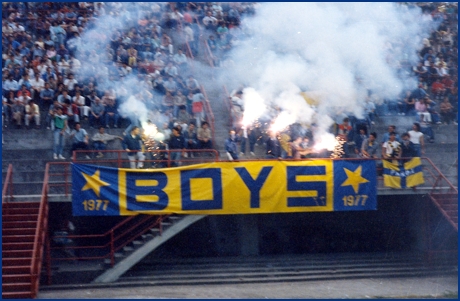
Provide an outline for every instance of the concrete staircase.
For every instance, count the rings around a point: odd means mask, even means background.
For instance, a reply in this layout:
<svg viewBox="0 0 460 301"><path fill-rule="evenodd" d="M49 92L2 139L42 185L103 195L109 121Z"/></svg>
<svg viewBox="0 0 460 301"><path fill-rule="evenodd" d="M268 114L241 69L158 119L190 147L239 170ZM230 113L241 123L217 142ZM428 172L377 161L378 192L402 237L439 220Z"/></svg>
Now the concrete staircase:
<svg viewBox="0 0 460 301"><path fill-rule="evenodd" d="M144 260L142 265L135 266L115 282L111 283L92 283L85 288L110 287L161 286L170 285L204 285L261 283L332 280L337 279L355 279L388 277L420 277L446 275L457 275L457 260L456 256L437 261L431 266L425 265L422 254L398 252L397 253L353 253L285 255L248 257L202 258L151 258ZM57 289L69 289L76 288L76 285L42 287L42 291Z"/></svg>
<svg viewBox="0 0 460 301"><path fill-rule="evenodd" d="M160 224L156 224L150 228L137 230L142 230L142 234L125 233L125 234L117 232L116 236L120 236L133 235L133 240L129 239L127 245L125 241L121 242L122 246L114 255L114 262L113 266L110 258L103 260L90 260L91 257L100 257L104 255L96 249L85 249L79 252L87 260L71 261L63 261L55 262L52 266L52 285L47 285L46 277L46 273L42 271L42 276L40 289L44 290L56 288L65 288L76 284L90 286L93 284L106 284L114 282L122 275L142 260L153 251L165 243L171 238L189 226L205 217L205 215L193 215L177 216L169 215ZM130 232L137 232L134 225L129 224ZM145 218L138 216L139 220ZM118 245L118 241L113 244Z"/></svg>
<svg viewBox="0 0 460 301"><path fill-rule="evenodd" d="M112 267L108 269L94 280L93 283L107 283L116 281L118 278L140 261L147 255L180 232L189 226L205 217L205 215L189 215L185 216L169 216L167 220L162 223L163 232L160 236L159 229L155 228L150 229L150 233L141 236L130 245L123 248L123 251L115 254L116 260L116 264Z"/></svg>
<svg viewBox="0 0 460 301"><path fill-rule="evenodd" d="M430 196L432 200L435 205L451 224L455 229L458 233L458 193L447 193L445 194L431 194Z"/></svg>

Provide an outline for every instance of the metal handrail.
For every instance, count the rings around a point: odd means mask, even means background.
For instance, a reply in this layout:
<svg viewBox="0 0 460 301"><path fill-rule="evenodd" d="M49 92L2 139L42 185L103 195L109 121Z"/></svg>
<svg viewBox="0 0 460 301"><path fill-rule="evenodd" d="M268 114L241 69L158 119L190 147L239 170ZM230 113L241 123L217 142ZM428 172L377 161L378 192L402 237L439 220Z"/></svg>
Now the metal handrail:
<svg viewBox="0 0 460 301"><path fill-rule="evenodd" d="M438 174L437 181L436 180L434 187L433 185L433 189L435 189L438 182L438 180L444 180L454 192L458 194L458 188L455 187L444 175L435 165L431 160L431 159L424 157L423 159L427 160L435 170Z"/></svg>
<svg viewBox="0 0 460 301"><path fill-rule="evenodd" d="M201 36L201 39L204 45L205 49L205 56L209 64L213 71L212 74L213 78L214 77L213 75L214 71L214 67L215 67L213 59L213 54L206 39L205 40L204 36Z"/></svg>
<svg viewBox="0 0 460 301"><path fill-rule="evenodd" d="M212 162L219 161L218 151L214 149L191 149L163 150L160 149L156 150L146 150L142 153L156 155L160 154L163 155L168 155L168 159L156 159L158 158L150 159L145 158L144 163L154 162L167 163L167 167L171 167L171 164L173 161L170 154L179 152L184 153L189 153L198 155L194 158L183 157L179 160L183 163L194 163L194 164L205 161L208 162ZM128 151L124 150L74 150L72 156L72 161L75 162L106 163L117 163L117 167L122 167L122 163L130 162L128 158L124 159L122 157L123 154L132 153L136 153L139 151L132 150ZM79 154L84 155L89 155L94 154L100 152L106 154L116 154L118 158L114 159L103 158L97 159L79 159ZM199 155L204 153L210 155L209 157L199 157Z"/></svg>
<svg viewBox="0 0 460 301"><path fill-rule="evenodd" d="M8 166L7 172L4 183L2 191L2 203L7 202L11 199L13 198L13 166L14 165L10 164Z"/></svg>
<svg viewBox="0 0 460 301"><path fill-rule="evenodd" d="M431 160L422 156L421 161L425 160L429 164L422 164L424 173L425 183L423 187L431 189L426 193L435 193L440 190L445 190L446 188L439 185L428 184L431 179L433 183L439 178L443 179L447 184L447 188L451 190L455 193L459 193L457 189L442 173L434 164ZM275 159L266 159L266 158L246 160L247 159L230 161L226 160L223 160L217 157L218 152L215 150L207 150L216 156L212 158L197 158L199 159L190 158L182 158L181 160L184 164L189 163L191 164L202 163L204 159L209 163L214 162L240 162L263 161L272 161ZM99 159L78 159L73 162L88 164L95 164L99 165L104 164L115 164L120 167L122 162L129 162L129 159L108 159L103 158ZM346 160L350 161L359 160L370 160L379 161L384 160L381 158L340 158L331 160ZM65 182L49 183L49 186L67 186L65 195L67 196L71 184L66 180ZM284 159L279 159L285 161L302 161L306 160L309 161L319 159L331 159L325 156L321 158ZM70 173L68 170L61 173L49 174L51 175L63 177L64 176L70 179ZM107 150L101 152L108 153L117 153L118 155L126 151L120 150ZM150 162L168 162L168 160L157 160L145 160L143 164ZM50 164L67 164L66 170L70 168L69 162L54 162ZM78 150L74 152L89 153L99 152L98 151L92 150L90 151ZM378 176L377 178L379 182L384 180L382 176ZM151 152L170 152L172 151L161 150ZM192 152L196 151L198 152L201 150L187 150L187 152ZM411 158L402 158L400 160L405 160ZM380 171L379 170L378 166L376 172ZM431 165L432 169L429 168Z"/></svg>
<svg viewBox="0 0 460 301"><path fill-rule="evenodd" d="M149 216L135 215L127 218L104 233L87 235L64 235L66 236L56 235L52 238L61 238L77 240L79 239L90 238L98 239L100 241L104 241L104 238L108 238L108 242L100 245L84 246L53 246L52 248L49 242L48 246L47 258L50 258L47 262L48 278L48 284L52 284L51 273L50 274L52 260L57 261L61 260L72 261L77 259L82 260L91 260L110 259L110 263L113 268L115 261L115 253L147 232L154 227L158 226L160 236L162 232L161 222L166 219L169 215L155 216ZM104 255L97 256L65 257L56 257L51 259L51 250L80 249L105 249L109 248L108 252ZM136 222L132 225L129 225L128 222ZM139 217L141 217L139 221L134 220ZM122 233L115 233L118 229Z"/></svg>
<svg viewBox="0 0 460 301"><path fill-rule="evenodd" d="M226 105L229 112L229 125L233 127L233 123L232 108L232 103L230 99L230 96L226 87L226 85L223 85L223 89L224 93L223 96L225 105Z"/></svg>
<svg viewBox="0 0 460 301"><path fill-rule="evenodd" d="M35 234L33 249L31 266L32 286L32 297L35 298L38 292L39 286L41 269L42 265L42 259L44 252L44 247L47 240L49 207L48 202L48 176L49 168L48 163L45 169L45 173L44 180L42 188L42 194L39 207L37 226Z"/></svg>
<svg viewBox="0 0 460 301"><path fill-rule="evenodd" d="M215 121L214 116L209 100L205 89L203 85L201 85L201 91L205 99L204 106L208 116L209 116L209 121L211 125L211 128L213 141L215 141L215 127L214 123Z"/></svg>
<svg viewBox="0 0 460 301"><path fill-rule="evenodd" d="M101 166L106 165L122 168L124 163L129 163L129 159L125 158L123 160L122 155L128 151L122 150L74 150L72 158L73 158L72 162L79 163L99 165ZM47 182L49 187L64 187L64 194L66 197L70 195L71 188L71 181L70 162L49 162L50 166L53 167L61 166L63 170L57 171L49 171ZM217 150L213 149L201 149L189 150L179 151L191 154L196 154L203 153L208 155L208 157L181 158L182 165L186 165L202 163L207 163L220 161ZM170 158L171 156L165 159L144 159L144 166L155 163L165 165L164 168L170 167L172 162ZM150 150L143 152L147 154L168 154L172 152L179 152L176 150ZM96 154L96 153L100 152L104 154L104 158L86 159L79 159L79 156ZM113 159L107 158L111 154L115 154L116 158ZM50 178L54 179L57 178L57 181L50 181Z"/></svg>

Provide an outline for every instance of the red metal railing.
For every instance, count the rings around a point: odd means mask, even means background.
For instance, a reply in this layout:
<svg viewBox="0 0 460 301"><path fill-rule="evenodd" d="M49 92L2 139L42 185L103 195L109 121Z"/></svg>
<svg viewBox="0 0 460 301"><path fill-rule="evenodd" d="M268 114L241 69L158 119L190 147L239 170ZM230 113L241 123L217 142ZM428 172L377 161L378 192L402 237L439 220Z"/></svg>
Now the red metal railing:
<svg viewBox="0 0 460 301"><path fill-rule="evenodd" d="M188 63L191 69L192 73L194 73L194 56L189 43L187 42L189 41L185 41L186 55L189 58Z"/></svg>
<svg viewBox="0 0 460 301"><path fill-rule="evenodd" d="M229 94L227 89L225 85L223 85L223 100L228 110L229 114L229 126L233 126L233 121L232 108L233 106L230 98L230 94Z"/></svg>
<svg viewBox="0 0 460 301"><path fill-rule="evenodd" d="M6 176L4 182L2 192L2 203L10 201L13 197L13 165L9 163Z"/></svg>
<svg viewBox="0 0 460 301"><path fill-rule="evenodd" d="M34 299L38 292L40 279L40 275L42 266L42 260L44 253L44 248L47 237L48 229L48 216L49 212L48 193L48 176L49 166L47 165L45 169L45 173L41 199L39 209L37 225L34 241L33 251L31 265L32 287L32 295Z"/></svg>
<svg viewBox="0 0 460 301"><path fill-rule="evenodd" d="M205 36L201 35L200 37L203 45L204 50L205 58L208 62L211 68L211 74L213 80L214 78L214 66L215 68L214 60L215 58L210 48L206 38Z"/></svg>
<svg viewBox="0 0 460 301"><path fill-rule="evenodd" d="M438 193L458 193L457 189L442 173L429 158L424 157L420 159L427 164L422 163L425 183L417 187L418 190L425 189L427 194ZM126 157L121 159L121 155L127 151L119 150L107 150L102 152L105 154L112 154L115 158L110 158L106 157L98 159L84 159L82 155L74 159L74 162L122 168L128 168L129 161ZM71 183L70 166L69 162L52 162L51 165L54 166L66 165L63 169L53 173L49 173L50 176L58 176L66 180L63 182L49 182L49 186L66 186L63 192L68 197ZM216 150L206 150L213 157L181 158L182 166L201 163L220 162L229 162L231 161L219 159L218 154ZM164 163L165 165L172 162L170 159L145 159L144 165L149 163ZM381 158L370 159L358 158L342 158L338 159L331 159L335 161L344 160L349 161L364 160L381 161ZM293 159L283 159L283 161L310 161L318 159L329 159L328 155L321 158ZM383 176L378 176L378 188L380 191L393 189L387 188L383 185ZM274 159L268 159L263 158L254 160L235 160L231 162L272 161ZM77 153L82 154L89 154L99 152L95 150L88 151L78 150L74 152L74 158ZM149 151L145 153L169 153L174 151L160 150L162 151ZM187 150L187 152L194 153L198 153L204 150ZM382 174L382 168L378 166L376 172Z"/></svg>
<svg viewBox="0 0 460 301"><path fill-rule="evenodd" d="M134 241L154 228L158 228L158 234L162 235L162 221L166 219L169 215L158 216L148 215L135 215L127 218L104 233L99 234L81 235L53 235L52 240L48 240L47 265L48 276L47 279L49 286L52 282L51 266L53 262L62 261L72 261L76 260L97 261L109 259L112 267L115 265L115 254L122 249ZM52 242L54 240L59 241L59 239L72 241L72 245L60 245ZM70 254L70 256L66 256L63 254ZM80 253L85 252L86 254Z"/></svg>
<svg viewBox="0 0 460 301"><path fill-rule="evenodd" d="M156 165L152 168L167 167L171 167L174 165L175 161L171 159L171 153L181 153L181 158L177 161L181 166L186 165L219 161L219 153L214 149L209 149L163 150L159 149L157 150L147 150L143 152L146 156L144 162L144 168L150 168L149 164ZM129 167L129 161L127 153L137 153L137 151L113 150L105 150L101 151L97 150L75 150L72 156L72 160L75 162L96 163L102 165L106 165L120 168ZM102 158L82 159L87 155L91 157L100 152L105 156ZM182 157L186 153L187 153L187 157Z"/></svg>
<svg viewBox="0 0 460 301"><path fill-rule="evenodd" d="M206 114L207 119L211 126L212 137L214 142L215 142L215 126L214 124L215 120L213 112L207 95L206 91L202 85L200 87L201 91L205 98L204 107Z"/></svg>
<svg viewBox="0 0 460 301"><path fill-rule="evenodd" d="M73 162L121 168L129 168L129 160L124 150L105 150L101 151L95 150L77 150L73 152ZM70 195L71 187L71 166L69 162L49 162L50 168L47 175L47 181L49 189L52 189L59 194L64 194L66 197ZM217 151L213 149L199 149L197 150L187 150L184 152L188 153L188 158L180 158L182 166L194 164L215 162L220 160ZM176 151L170 150L155 150L143 152L147 155L143 165L147 168L171 167L173 160L170 159L170 153ZM104 158L82 159L86 155L93 156L100 152L104 154ZM168 154L168 158L165 159L157 158L164 154ZM153 159L146 159L151 155Z"/></svg>

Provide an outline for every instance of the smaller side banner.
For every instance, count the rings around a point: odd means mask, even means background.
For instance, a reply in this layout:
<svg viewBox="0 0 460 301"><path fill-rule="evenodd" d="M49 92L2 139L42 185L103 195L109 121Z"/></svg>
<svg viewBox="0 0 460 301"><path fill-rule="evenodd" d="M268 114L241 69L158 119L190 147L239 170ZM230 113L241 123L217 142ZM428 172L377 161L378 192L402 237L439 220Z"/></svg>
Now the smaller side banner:
<svg viewBox="0 0 460 301"><path fill-rule="evenodd" d="M383 172L384 186L394 188L402 189L416 186L420 185L424 183L424 176L423 176L421 160L419 157L415 157L406 162L400 162L397 160L383 160Z"/></svg>

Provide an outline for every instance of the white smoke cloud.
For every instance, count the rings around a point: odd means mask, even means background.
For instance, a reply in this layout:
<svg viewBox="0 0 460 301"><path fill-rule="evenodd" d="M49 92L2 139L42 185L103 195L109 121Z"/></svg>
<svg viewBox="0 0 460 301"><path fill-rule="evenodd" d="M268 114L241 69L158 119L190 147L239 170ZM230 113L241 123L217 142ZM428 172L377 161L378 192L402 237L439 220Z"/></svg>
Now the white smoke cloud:
<svg viewBox="0 0 460 301"><path fill-rule="evenodd" d="M148 114L147 108L143 102L135 97L136 96L130 96L126 101L119 106L120 115L125 118L138 118L142 125L147 123L147 112Z"/></svg>
<svg viewBox="0 0 460 301"><path fill-rule="evenodd" d="M152 101L147 97L140 97L139 93L146 94L141 80L136 76L130 74L122 80L118 80L119 74L118 65L109 58L107 48L113 38L121 36L137 24L138 19L148 14L151 10L152 3L144 2L139 3L121 2L104 2L106 12L90 22L81 37L78 50L76 57L81 61L81 67L76 73L79 78L86 79L92 77L96 78L98 85L98 89L103 91L111 89L118 92L124 90L125 101L119 107L119 112L121 116L140 120L142 125L146 125L148 111L145 101ZM163 1L155 4L167 5ZM71 39L68 44L75 43Z"/></svg>
<svg viewBox="0 0 460 301"><path fill-rule="evenodd" d="M397 69L398 62L405 61L414 66L418 58L416 52L422 46L421 40L429 35L429 28L434 25L422 20L421 10L415 7L410 9L406 6L393 3L261 3L254 17L244 19L242 26L247 38L241 39L230 55L234 63L231 69L226 70L223 79L227 85L238 85L242 83L254 89L264 99L266 106L277 106L295 118L294 122L308 123L316 122L323 133L333 123L332 118L339 108L345 108L349 112L361 117L364 102L369 90L379 99L394 99L405 89L415 88L418 79L412 77L398 78ZM315 107L311 106L298 94L303 91L308 91L321 95Z"/></svg>

